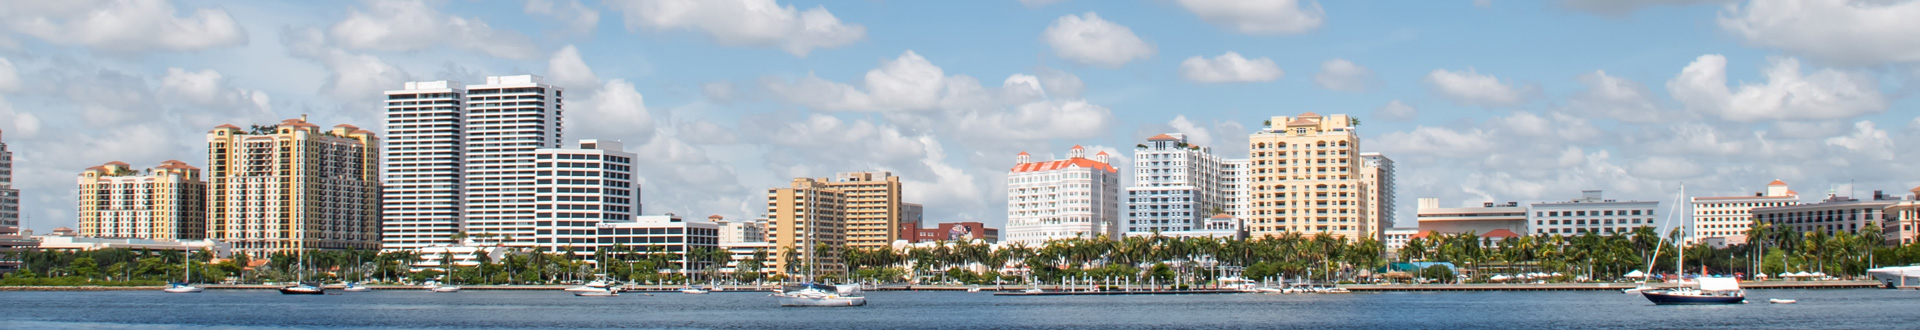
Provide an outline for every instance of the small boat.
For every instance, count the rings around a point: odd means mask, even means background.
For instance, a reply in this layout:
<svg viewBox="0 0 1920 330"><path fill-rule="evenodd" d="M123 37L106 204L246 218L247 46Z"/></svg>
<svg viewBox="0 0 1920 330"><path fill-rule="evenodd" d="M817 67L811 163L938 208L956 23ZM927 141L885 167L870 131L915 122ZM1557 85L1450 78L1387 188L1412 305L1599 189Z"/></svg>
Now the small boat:
<svg viewBox="0 0 1920 330"><path fill-rule="evenodd" d="M977 287L970 287L967 291L967 292L972 293L976 293L982 291L982 288L975 286Z"/></svg>
<svg viewBox="0 0 1920 330"><path fill-rule="evenodd" d="M1031 288L1029 289L1024 290L1021 292L1028 294L1038 294L1045 293L1045 291L1041 289L1035 288Z"/></svg>
<svg viewBox="0 0 1920 330"><path fill-rule="evenodd" d="M295 285L283 287L279 289L279 292L286 295L325 295L325 288L315 283L299 283Z"/></svg>
<svg viewBox="0 0 1920 330"><path fill-rule="evenodd" d="M1259 287L1252 290L1256 293L1269 294L1281 294L1285 293L1285 289L1270 287Z"/></svg>
<svg viewBox="0 0 1920 330"><path fill-rule="evenodd" d="M710 292L696 287L685 287L679 291L685 294L706 294Z"/></svg>
<svg viewBox="0 0 1920 330"><path fill-rule="evenodd" d="M1320 293L1330 293L1334 294L1347 293L1351 293L1351 291L1345 288L1339 287L1329 287L1325 289Z"/></svg>
<svg viewBox="0 0 1920 330"><path fill-rule="evenodd" d="M460 291L460 287L456 286L438 286L430 289L431 292L440 293L454 293Z"/></svg>
<svg viewBox="0 0 1920 330"><path fill-rule="evenodd" d="M814 284L803 284L798 287L785 290L779 296L782 307L841 307L864 306L866 302L865 296L857 296L860 291L858 287L843 288L830 285Z"/></svg>
<svg viewBox="0 0 1920 330"><path fill-rule="evenodd" d="M184 283L170 283L168 288L163 289L164 292L171 293L198 293L203 291L204 289Z"/></svg>
<svg viewBox="0 0 1920 330"><path fill-rule="evenodd" d="M1745 302L1744 291L1738 286L1738 280L1731 278L1713 278L1701 277L1696 282L1698 287L1686 286L1664 290L1646 290L1640 292L1649 300L1657 305L1695 305L1718 304L1737 304Z"/></svg>
<svg viewBox="0 0 1920 330"><path fill-rule="evenodd" d="M601 289L603 290L591 291L578 291L574 292L574 296L587 297L616 297L620 295L617 291L609 289Z"/></svg>
<svg viewBox="0 0 1920 330"><path fill-rule="evenodd" d="M1773 298L1768 300L1771 304L1793 304L1798 301L1791 299L1787 299Z"/></svg>
<svg viewBox="0 0 1920 330"><path fill-rule="evenodd" d="M341 291L348 292L366 292L371 291L371 287L362 286L355 283L346 283Z"/></svg>

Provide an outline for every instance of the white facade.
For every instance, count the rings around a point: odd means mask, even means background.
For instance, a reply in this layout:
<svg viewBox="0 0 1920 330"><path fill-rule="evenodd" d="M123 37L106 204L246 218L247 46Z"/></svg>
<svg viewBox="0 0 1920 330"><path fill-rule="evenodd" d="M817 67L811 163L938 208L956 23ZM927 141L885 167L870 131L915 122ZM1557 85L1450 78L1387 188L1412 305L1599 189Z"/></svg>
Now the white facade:
<svg viewBox="0 0 1920 330"><path fill-rule="evenodd" d="M216 258L228 258L231 254L231 245L225 242L210 239L194 240L159 240L136 238L108 238L61 235L51 235L29 236L33 240L38 241L38 248L42 250L71 251L89 251L115 248L120 249L191 252L198 251L211 251Z"/></svg>
<svg viewBox="0 0 1920 330"><path fill-rule="evenodd" d="M1492 234L1501 229L1519 236L1527 232L1527 209L1519 206L1517 202L1497 203L1483 202L1480 207L1457 207L1449 208L1441 207L1437 198L1420 198L1416 213L1417 226L1419 231L1430 231L1446 234L1474 233L1478 235Z"/></svg>
<svg viewBox="0 0 1920 330"><path fill-rule="evenodd" d="M748 220L728 220L715 216L709 218L719 226L719 243L723 244L740 243L761 243L766 242L767 218L760 218Z"/></svg>
<svg viewBox="0 0 1920 330"><path fill-rule="evenodd" d="M4 140L0 138L0 227L20 227L20 205L19 201L20 195L19 190L12 187L13 159L12 154Z"/></svg>
<svg viewBox="0 0 1920 330"><path fill-rule="evenodd" d="M486 234L508 236L499 239L508 246L533 246L545 252L562 252L571 248L576 255L591 256L595 245L599 245L600 238L595 229L607 223L635 221L641 212L640 187L634 180L634 154L624 152L621 142L582 140L578 149L539 149L534 152L533 203L527 203L534 211L532 221L497 226Z"/></svg>
<svg viewBox="0 0 1920 330"><path fill-rule="evenodd" d="M404 90L386 91L386 131L388 135L385 147L382 245L386 250L415 249L438 245L452 245L454 233L463 231L463 221L466 126L466 89L457 82L444 81L406 82Z"/></svg>
<svg viewBox="0 0 1920 330"><path fill-rule="evenodd" d="M1226 162L1211 153L1211 148L1189 144L1182 133L1171 133L1153 136L1135 148L1134 185L1127 188L1126 235L1150 235L1156 232L1171 236L1187 236L1176 232L1206 230L1207 220L1219 214L1231 215L1241 209L1236 203L1246 191L1233 189L1245 186L1229 180L1245 177L1239 169L1229 168Z"/></svg>
<svg viewBox="0 0 1920 330"><path fill-rule="evenodd" d="M1689 239L1694 240L1717 238L1724 244L1744 244L1747 240L1747 232L1752 222L1752 212L1753 208L1789 206L1799 202L1798 194L1789 189L1786 183L1776 180L1767 185L1766 191L1749 196L1695 197L1689 198L1693 208L1693 224L1690 228Z"/></svg>
<svg viewBox="0 0 1920 330"><path fill-rule="evenodd" d="M696 263L691 267L685 267L686 252L696 249L719 249L718 238L719 226L713 222L702 220L691 220L683 221L678 215L657 215L638 216L629 220L612 220L601 222L596 225L598 241L588 247L609 250L609 253L635 253L635 257L649 251L662 251L677 255L668 267L678 269L704 269L706 264ZM624 251L612 251L615 246L625 247Z"/></svg>
<svg viewBox="0 0 1920 330"><path fill-rule="evenodd" d="M1119 171L1107 162L1107 155L1103 152L1087 159L1084 147L1076 146L1069 151L1068 159L1043 162L1031 162L1029 155L1023 152L1018 157L1017 165L1011 170L1007 180L1008 211L1007 234L1003 241L1018 242L1031 246L1038 246L1049 240L1064 239L1078 237L1091 238L1103 235L1113 238L1120 237L1120 195Z"/></svg>
<svg viewBox="0 0 1920 330"><path fill-rule="evenodd" d="M1417 228L1393 228L1382 231L1383 240L1381 240L1386 250L1390 252L1394 252L1404 248L1411 237L1419 233L1421 230Z"/></svg>
<svg viewBox="0 0 1920 330"><path fill-rule="evenodd" d="M1396 226L1395 166L1393 160L1377 152L1360 153L1361 171L1360 176L1365 187L1368 205L1365 211L1374 223L1373 229L1383 231Z"/></svg>
<svg viewBox="0 0 1920 330"><path fill-rule="evenodd" d="M540 171L534 167L536 150L559 147L562 143L563 95L561 88L545 84L539 76L489 76L485 84L467 86L464 146L464 174L465 230L471 235L487 235L482 244L497 243L518 247L531 247L537 244L533 227L540 226L534 206L536 183L534 177Z"/></svg>
<svg viewBox="0 0 1920 330"><path fill-rule="evenodd" d="M1658 222L1662 220L1657 212L1659 201L1619 201L1603 198L1600 190L1585 190L1580 198L1565 202L1533 203L1528 218L1529 231L1531 235L1543 234L1567 236L1582 235L1586 232L1595 232L1601 235L1628 234L1640 227L1647 227L1659 231L1669 225Z"/></svg>

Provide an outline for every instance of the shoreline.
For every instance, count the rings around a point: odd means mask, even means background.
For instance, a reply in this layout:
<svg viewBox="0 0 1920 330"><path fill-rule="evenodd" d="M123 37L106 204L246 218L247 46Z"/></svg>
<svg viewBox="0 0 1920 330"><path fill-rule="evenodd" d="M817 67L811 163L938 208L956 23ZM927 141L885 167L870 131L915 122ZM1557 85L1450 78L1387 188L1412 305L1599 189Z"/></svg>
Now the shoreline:
<svg viewBox="0 0 1920 330"><path fill-rule="evenodd" d="M1514 284L1394 284L1388 285L1366 284L1340 285L1340 287L1356 292L1449 292L1472 291L1592 291L1609 290L1614 291L1636 287L1636 283L1565 283L1531 284L1518 283ZM1742 289L1825 289L1880 288L1883 284L1870 280L1850 280L1846 281L1770 281L1741 283ZM0 292L13 291L159 291L166 286L0 286ZM461 290L494 291L512 290L523 291L561 291L574 285L489 285L485 286L461 286ZM869 289L865 291L966 291L976 286L926 285L909 286L884 286ZM281 287L276 285L201 285L208 290L275 290ZM682 286L666 285L627 286L626 291L648 293L677 292ZM778 286L721 286L724 290L718 292L770 292ZM368 285L372 290L426 290L426 287L407 285ZM1029 287L1009 285L1001 287L978 286L979 291L987 292L1024 290ZM1205 291L1216 294L1218 290L1197 288L1192 290L1170 290L1157 292L1182 293ZM1651 283L1654 288L1672 288L1672 283ZM1064 289L1056 284L1040 288L1052 290ZM342 286L330 285L327 289L338 290Z"/></svg>

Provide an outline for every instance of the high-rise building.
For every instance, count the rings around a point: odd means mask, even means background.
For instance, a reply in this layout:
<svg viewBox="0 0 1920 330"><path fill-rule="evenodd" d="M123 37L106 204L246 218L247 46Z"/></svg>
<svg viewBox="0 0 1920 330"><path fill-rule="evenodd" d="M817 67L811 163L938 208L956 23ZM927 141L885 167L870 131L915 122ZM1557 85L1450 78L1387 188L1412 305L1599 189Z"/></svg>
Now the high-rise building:
<svg viewBox="0 0 1920 330"><path fill-rule="evenodd" d="M1135 145L1134 185L1127 188L1126 234L1130 236L1159 234L1173 236L1185 236L1176 232L1203 230L1208 219L1221 214L1231 215L1235 208L1236 185L1230 181L1236 176L1226 162L1213 154L1210 147L1191 144L1182 133L1168 133L1150 137L1146 143Z"/></svg>
<svg viewBox="0 0 1920 330"><path fill-rule="evenodd" d="M845 274L844 267L834 249L819 251L818 246L845 247L846 214L844 210L846 194L826 179L797 178L792 181L789 188L774 188L768 190L768 228L766 240L772 254L772 273L794 276L806 274L806 265L816 265L815 272L819 275Z"/></svg>
<svg viewBox="0 0 1920 330"><path fill-rule="evenodd" d="M12 153L3 139L0 139L0 227L12 227L12 231L17 231L20 226L20 192L13 187L13 158Z"/></svg>
<svg viewBox="0 0 1920 330"><path fill-rule="evenodd" d="M1395 227L1395 192L1394 188L1395 176L1394 161L1378 153L1370 152L1360 154L1361 162L1360 175L1367 199L1365 211L1368 218L1372 220L1371 230L1375 232L1374 239L1384 239L1384 230Z"/></svg>
<svg viewBox="0 0 1920 330"><path fill-rule="evenodd" d="M1351 117L1341 114L1324 116L1308 112L1295 117L1273 116L1264 129L1251 135L1249 140L1251 162L1249 171L1251 204L1248 224L1251 236L1256 237L1299 233L1305 236L1332 235L1352 240L1373 236L1373 223L1364 210L1366 199L1363 184L1358 175L1360 163L1359 153L1360 141Z"/></svg>
<svg viewBox="0 0 1920 330"><path fill-rule="evenodd" d="M1799 203L1799 196L1782 181L1775 180L1766 185L1765 192L1757 192L1749 196L1695 197L1689 198L1693 208L1693 224L1690 228L1689 242L1709 241L1718 243L1723 246L1727 244L1744 244L1747 240L1746 234L1753 221L1752 212L1753 208L1787 206Z"/></svg>
<svg viewBox="0 0 1920 330"><path fill-rule="evenodd" d="M221 125L208 132L209 163L205 172L209 185L207 238L230 242L234 251L260 257L276 252L310 249L378 249L380 244L380 220L379 139L373 132L342 124L327 131L307 122L304 117L269 126L256 126L248 131L232 125Z"/></svg>
<svg viewBox="0 0 1920 330"><path fill-rule="evenodd" d="M507 247L532 247L547 253L571 252L578 256L591 257L599 241L596 228L618 222L633 222L641 212L640 191L634 180L634 154L625 152L621 143L611 141L581 140L578 149L556 148L537 149L533 153L533 172L531 202L522 207L534 210L530 221L496 223L487 230L468 234L479 236L486 242L498 242Z"/></svg>
<svg viewBox="0 0 1920 330"><path fill-rule="evenodd" d="M1085 154L1085 148L1077 145L1070 149L1066 159L1041 162L1032 162L1029 154L1023 152L1017 155L1017 163L1010 171L1007 181L1007 205L1008 219L1003 240L1037 248L1048 240L1105 236L1116 239L1120 238L1120 183L1118 170L1108 162L1108 154L1101 152L1089 158Z"/></svg>
<svg viewBox="0 0 1920 330"><path fill-rule="evenodd" d="M848 248L881 248L890 247L893 241L901 238L900 227L904 214L900 179L889 172L879 172L858 172L838 173L834 181L827 184L831 187L839 189L845 196L843 207L845 215L846 227L844 234Z"/></svg>
<svg viewBox="0 0 1920 330"><path fill-rule="evenodd" d="M201 175L201 170L178 160L169 160L156 167L142 171L134 170L126 163L116 161L88 168L78 175L78 222L81 236L165 240L198 240L206 237L207 186Z"/></svg>
<svg viewBox="0 0 1920 330"><path fill-rule="evenodd" d="M481 237L475 241L485 245L501 244L516 247L530 247L539 245L532 227L539 225L538 211L534 208L536 196L536 174L548 170L535 168L537 150L562 146L563 88L545 84L539 75L488 76L485 84L466 86L463 146L464 227L469 237Z"/></svg>
<svg viewBox="0 0 1920 330"><path fill-rule="evenodd" d="M1248 219L1251 213L1250 174L1250 159L1223 159L1221 163L1222 171L1225 176L1221 180L1225 186L1228 193L1225 213L1229 214L1243 222Z"/></svg>
<svg viewBox="0 0 1920 330"><path fill-rule="evenodd" d="M454 244L454 235L463 231L466 124L466 87L451 81L405 82L404 89L385 92L386 104L385 183L383 191L383 247L388 250L415 249L431 246L445 246Z"/></svg>
<svg viewBox="0 0 1920 330"><path fill-rule="evenodd" d="M1671 228L1672 225L1660 223L1657 214L1659 201L1621 201L1604 198L1601 190L1584 190L1581 197L1564 202L1532 203L1527 223L1531 229L1532 234L1543 234L1564 236L1581 235L1588 232L1595 232L1601 235L1627 234L1641 227L1653 228L1657 231L1663 228Z"/></svg>

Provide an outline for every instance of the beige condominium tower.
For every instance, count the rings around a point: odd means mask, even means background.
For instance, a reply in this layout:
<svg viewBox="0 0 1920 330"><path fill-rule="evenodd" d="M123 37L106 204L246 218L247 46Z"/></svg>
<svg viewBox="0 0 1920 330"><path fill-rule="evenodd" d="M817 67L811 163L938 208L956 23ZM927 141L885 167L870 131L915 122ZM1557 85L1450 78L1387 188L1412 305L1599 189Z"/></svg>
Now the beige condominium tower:
<svg viewBox="0 0 1920 330"><path fill-rule="evenodd" d="M826 179L797 178L793 180L789 188L774 188L768 190L768 217L766 242L771 243L775 273L791 276L807 274L806 264L818 264L815 274L826 276L843 274L844 265L839 261L837 250L846 249L847 214L844 210L848 199L843 189L834 186ZM830 251L809 250L809 235L813 246L827 245ZM814 263L809 263L809 253L815 253L811 257Z"/></svg>
<svg viewBox="0 0 1920 330"><path fill-rule="evenodd" d="M1352 240L1372 236L1373 229L1365 211L1366 192L1359 174L1361 164L1358 136L1354 126L1354 119L1345 114L1321 115L1309 112L1295 117L1273 116L1264 129L1249 136L1250 160L1248 177L1251 202L1248 222L1250 237L1279 236L1288 233L1299 233L1304 236L1331 235Z"/></svg>
<svg viewBox="0 0 1920 330"><path fill-rule="evenodd" d="M901 183L898 177L884 171L860 172L838 173L834 181L826 183L828 186L839 189L845 197L843 206L846 224L845 238L847 246L851 248L882 248L891 247L892 242L903 237L899 229L903 213Z"/></svg>
<svg viewBox="0 0 1920 330"><path fill-rule="evenodd" d="M380 215L379 140L372 132L349 125L338 125L327 131L307 122L304 117L275 124L244 129L231 125L221 125L208 132L209 164L207 171L209 186L208 237L231 243L233 251L259 257L278 252L306 249L347 249L374 250L380 248Z"/></svg>
<svg viewBox="0 0 1920 330"><path fill-rule="evenodd" d="M195 240L205 238L207 187L201 176L201 170L178 160L169 160L156 167L142 171L133 169L126 163L116 161L88 168L77 176L79 235L91 237L136 238L162 240Z"/></svg>

